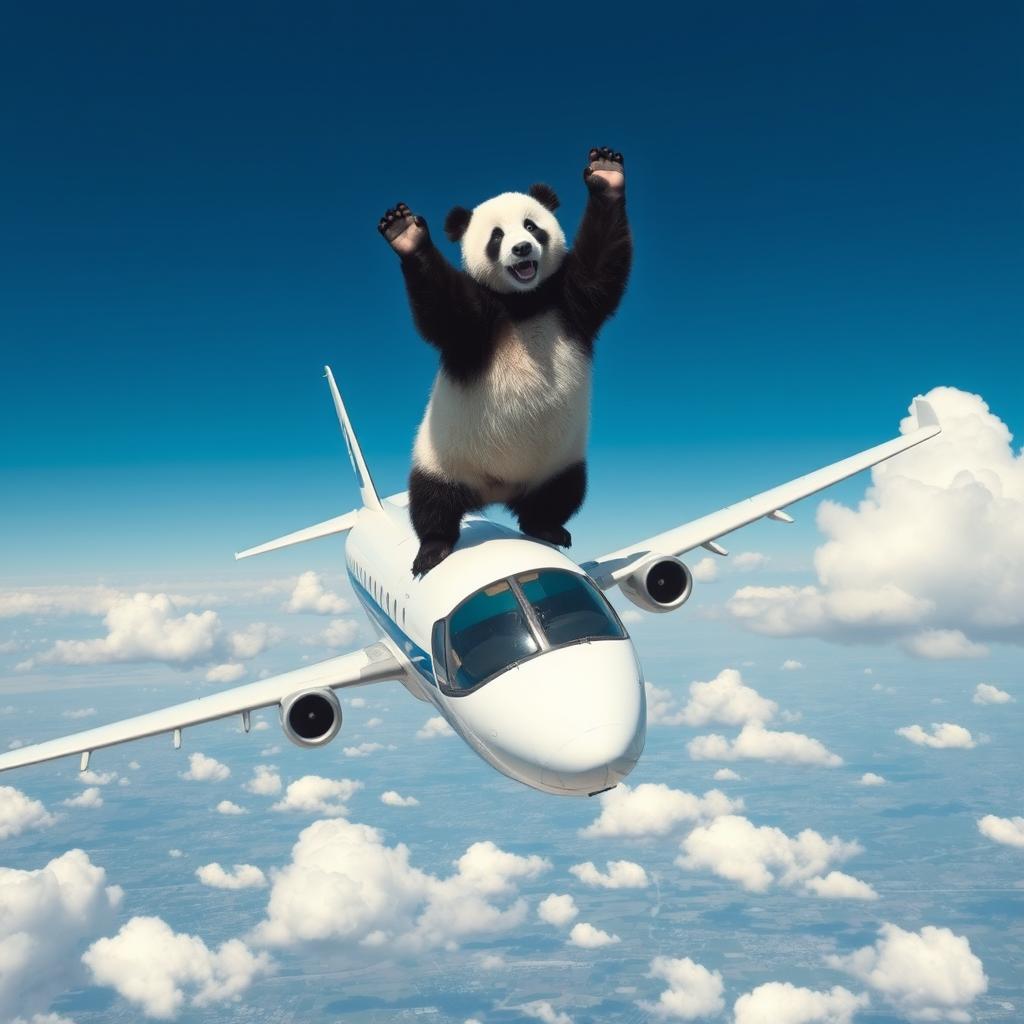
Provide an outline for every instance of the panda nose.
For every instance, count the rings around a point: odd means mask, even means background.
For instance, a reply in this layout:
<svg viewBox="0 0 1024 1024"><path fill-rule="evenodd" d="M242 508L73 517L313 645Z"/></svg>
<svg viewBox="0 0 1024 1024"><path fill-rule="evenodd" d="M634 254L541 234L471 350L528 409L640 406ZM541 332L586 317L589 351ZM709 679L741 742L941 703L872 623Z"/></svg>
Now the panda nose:
<svg viewBox="0 0 1024 1024"><path fill-rule="evenodd" d="M528 242L523 242L515 245L511 250L512 254L518 257L525 257L531 254L532 250L532 243Z"/></svg>

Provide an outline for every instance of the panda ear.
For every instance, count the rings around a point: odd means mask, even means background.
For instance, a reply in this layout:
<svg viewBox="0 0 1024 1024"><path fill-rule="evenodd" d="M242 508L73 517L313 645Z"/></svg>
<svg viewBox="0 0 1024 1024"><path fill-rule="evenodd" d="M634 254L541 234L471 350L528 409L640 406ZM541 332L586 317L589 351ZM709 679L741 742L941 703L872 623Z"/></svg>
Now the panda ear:
<svg viewBox="0 0 1024 1024"><path fill-rule="evenodd" d="M444 230L446 235L451 242L459 242L463 236L472 216L471 211L461 206L455 206L448 213L444 223Z"/></svg>
<svg viewBox="0 0 1024 1024"><path fill-rule="evenodd" d="M560 204L558 197L551 187L542 183L538 183L531 186L528 191L529 195L537 200L551 212L555 212L558 208Z"/></svg>

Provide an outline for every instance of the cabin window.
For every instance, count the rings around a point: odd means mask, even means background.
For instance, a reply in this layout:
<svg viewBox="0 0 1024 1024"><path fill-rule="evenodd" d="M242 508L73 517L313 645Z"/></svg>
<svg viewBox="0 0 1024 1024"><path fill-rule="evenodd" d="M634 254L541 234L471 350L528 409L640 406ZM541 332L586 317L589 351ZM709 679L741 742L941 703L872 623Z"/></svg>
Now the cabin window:
<svg viewBox="0 0 1024 1024"><path fill-rule="evenodd" d="M447 677L445 647L445 633L446 621L442 619L435 623L432 632L432 653L435 675L435 679L442 684L447 682Z"/></svg>

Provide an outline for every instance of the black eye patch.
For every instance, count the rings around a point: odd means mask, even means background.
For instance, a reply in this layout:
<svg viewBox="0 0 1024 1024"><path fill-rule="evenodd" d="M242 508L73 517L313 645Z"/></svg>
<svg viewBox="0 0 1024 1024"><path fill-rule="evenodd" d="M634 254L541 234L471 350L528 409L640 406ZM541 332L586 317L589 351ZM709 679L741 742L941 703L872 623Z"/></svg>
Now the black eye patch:
<svg viewBox="0 0 1024 1024"><path fill-rule="evenodd" d="M492 261L497 261L500 252L501 242L504 236L504 232L501 228L495 227L492 232L489 240L485 249L486 256Z"/></svg>
<svg viewBox="0 0 1024 1024"><path fill-rule="evenodd" d="M549 233L539 227L530 219L524 220L524 226L531 234L535 238L539 245L543 246L549 241Z"/></svg>

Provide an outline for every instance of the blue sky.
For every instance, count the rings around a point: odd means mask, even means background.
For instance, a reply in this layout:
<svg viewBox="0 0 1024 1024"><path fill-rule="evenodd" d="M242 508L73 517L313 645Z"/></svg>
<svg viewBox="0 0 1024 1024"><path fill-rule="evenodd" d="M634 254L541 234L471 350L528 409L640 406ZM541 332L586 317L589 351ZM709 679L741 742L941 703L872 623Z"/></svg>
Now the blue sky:
<svg viewBox="0 0 1024 1024"><path fill-rule="evenodd" d="M652 957L687 958L723 975L727 1024L738 997L772 981L872 998L856 1018L891 1024L921 1009L824 962L876 943L880 926L950 928L983 962L989 988L950 1007L984 1020L1014 1020L1024 999L1011 957L1021 935L1021 850L978 831L983 816L1019 816L1020 646L1024 638L1024 463L1010 434L1024 430L1020 241L1024 227L1019 4L551 6L391 6L352 12L337 4L52 5L8 12L0 44L0 225L0 351L0 749L77 727L63 712L93 709L89 725L175 702L228 679L281 671L370 639L339 574L341 543L332 540L236 566L232 551L352 508L358 499L320 368L333 365L379 487L403 490L410 446L437 362L412 326L396 260L375 231L380 212L400 199L426 217L440 246L446 210L545 180L561 195L560 218L571 238L586 199L580 172L589 146L609 144L624 152L636 257L627 297L597 343L589 500L572 526L579 558L618 547L894 436L913 396L930 392L948 428L932 450L829 492L853 512L799 505L795 527L758 523L726 545L749 558L702 566L694 599L679 614L630 622L649 680L684 708L691 684L731 668L780 707L772 728L819 740L843 766L694 759L687 744L701 734L740 735L744 720L652 725L646 757L631 781L698 793L720 784L756 826L859 841L864 851L828 865L873 885L879 901L816 899L801 882L753 893L709 867L676 865L693 820L662 835L580 837L601 807L542 798L495 775L453 739L417 739L426 713L395 687L368 694L337 742L313 760L270 729L247 738L211 725L185 744L232 768L221 781L180 781L188 761L154 741L104 760L103 806L62 806L81 787L65 764L3 779L54 815L0 839L0 865L28 872L79 846L126 895L52 962L73 963L86 946L149 914L214 946L246 936L266 917L272 876L316 814L280 811L242 788L256 763L275 763L285 786L307 774L362 783L342 818L380 828L386 845L406 844L412 865L445 880L473 842L550 863L507 884L502 910L526 900L521 922L404 958L372 957L348 935L272 949L277 971L203 1007L185 982L180 1021L392 1021L426 1008L446 1022L524 1020L523 1005L550 1002L551 1021L646 1021L666 982L649 977ZM54 1011L79 1024L140 1019L139 1002L71 971L24 1013ZM621 940L584 951L536 913L548 893L572 894L584 920ZM653 883L642 891L589 889L567 871L576 862L621 859L643 864ZM269 887L235 892L204 887L193 871L213 861L259 865ZM209 613L193 657L175 663L151 641L193 614ZM917 745L894 730L937 720L970 730L971 747ZM327 614L283 609L306 572L336 598ZM67 656L57 642L104 639L103 654ZM136 590L147 596L121 633L113 622ZM1014 700L976 704L977 684L995 685ZM389 788L420 800L408 809L379 803ZM230 654L233 631L250 637L251 657ZM216 814L221 798L245 805L246 817ZM380 742L381 748L350 758L344 746ZM886 786L861 787L865 771L885 776ZM723 766L743 779L714 782Z"/></svg>

